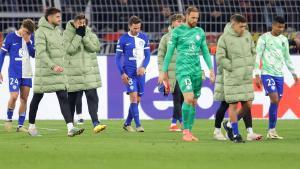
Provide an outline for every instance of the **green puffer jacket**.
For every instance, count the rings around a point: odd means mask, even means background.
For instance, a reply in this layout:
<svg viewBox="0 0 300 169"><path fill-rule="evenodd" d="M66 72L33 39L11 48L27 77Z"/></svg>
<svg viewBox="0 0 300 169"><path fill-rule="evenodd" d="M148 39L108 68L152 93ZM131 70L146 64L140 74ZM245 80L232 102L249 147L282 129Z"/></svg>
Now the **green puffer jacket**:
<svg viewBox="0 0 300 169"><path fill-rule="evenodd" d="M67 23L66 29L64 32L64 45L67 52L67 55L65 63L66 65L66 70L68 77L68 92L73 92L83 90L93 89L101 87L101 81L98 64L97 58L97 54L100 50L100 43L96 35L91 30L89 27L86 27L86 33L83 38L77 34L74 26L73 25L73 19Z"/></svg>
<svg viewBox="0 0 300 169"><path fill-rule="evenodd" d="M233 103L241 101L250 101L254 99L253 78L253 72L256 54L255 50L255 46L251 34L246 30L242 36L237 35L232 28L229 22L224 29L224 34L220 38L218 42L216 55L218 67L218 69L223 70L218 72L217 82L215 88L215 100L221 100L221 102L224 98L227 103ZM223 85L221 84L223 79Z"/></svg>
<svg viewBox="0 0 300 169"><path fill-rule="evenodd" d="M164 35L163 36L160 41L158 49L158 56L157 56L159 72L160 74L162 73L164 60L167 50L168 42L170 38L171 34L171 27L169 27L169 32ZM170 90L173 94L176 83L176 76L175 72L176 68L176 49L174 53L174 54L169 66L168 73L170 85Z"/></svg>
<svg viewBox="0 0 300 169"><path fill-rule="evenodd" d="M45 18L46 17L41 17L38 24L38 28L35 33L35 47L36 51L35 60L35 67L34 90L35 93L48 93L67 89L67 81L65 73L66 72L58 73L51 69L56 65L64 67L65 50L63 46L63 38L61 30L56 26L51 25Z"/></svg>

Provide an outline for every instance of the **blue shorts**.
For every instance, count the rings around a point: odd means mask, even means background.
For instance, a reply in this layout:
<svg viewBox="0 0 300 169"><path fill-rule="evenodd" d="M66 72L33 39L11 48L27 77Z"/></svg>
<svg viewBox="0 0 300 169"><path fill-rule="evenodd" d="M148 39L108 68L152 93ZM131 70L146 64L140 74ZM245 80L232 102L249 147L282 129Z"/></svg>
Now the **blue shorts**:
<svg viewBox="0 0 300 169"><path fill-rule="evenodd" d="M9 91L12 92L19 92L21 86L26 86L31 88L32 86L32 79L30 78L21 78L9 77Z"/></svg>
<svg viewBox="0 0 300 169"><path fill-rule="evenodd" d="M270 93L274 93L274 92L278 93L279 98L281 98L283 94L283 89L284 79L283 77L279 77L268 75L261 75L262 82L267 96Z"/></svg>
<svg viewBox="0 0 300 169"><path fill-rule="evenodd" d="M138 96L142 96L144 93L145 79L145 75L141 76L129 76L129 84L126 85L127 93L128 94L133 92L137 92L138 94Z"/></svg>

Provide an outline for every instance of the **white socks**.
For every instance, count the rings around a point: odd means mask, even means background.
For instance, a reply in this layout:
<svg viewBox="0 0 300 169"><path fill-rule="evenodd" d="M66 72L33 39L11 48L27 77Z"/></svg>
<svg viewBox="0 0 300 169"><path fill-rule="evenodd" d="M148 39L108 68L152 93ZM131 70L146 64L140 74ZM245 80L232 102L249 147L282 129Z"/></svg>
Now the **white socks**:
<svg viewBox="0 0 300 169"><path fill-rule="evenodd" d="M75 128L74 127L73 123L67 123L67 125L68 133L71 129Z"/></svg>
<svg viewBox="0 0 300 169"><path fill-rule="evenodd" d="M252 128L251 127L247 128L248 135L249 134L253 134L254 133Z"/></svg>
<svg viewBox="0 0 300 169"><path fill-rule="evenodd" d="M33 124L29 123L29 129L35 129L36 128L35 124Z"/></svg>

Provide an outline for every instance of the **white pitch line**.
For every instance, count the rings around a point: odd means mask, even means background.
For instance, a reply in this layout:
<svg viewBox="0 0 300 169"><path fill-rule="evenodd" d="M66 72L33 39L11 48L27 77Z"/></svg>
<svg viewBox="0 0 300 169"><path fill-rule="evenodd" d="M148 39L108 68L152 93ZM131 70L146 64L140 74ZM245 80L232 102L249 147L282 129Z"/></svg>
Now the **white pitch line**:
<svg viewBox="0 0 300 169"><path fill-rule="evenodd" d="M50 131L60 131L62 129L58 129L48 128L37 128L40 129ZM0 126L4 126L4 124L0 124ZM12 126L15 128L18 128L16 127Z"/></svg>

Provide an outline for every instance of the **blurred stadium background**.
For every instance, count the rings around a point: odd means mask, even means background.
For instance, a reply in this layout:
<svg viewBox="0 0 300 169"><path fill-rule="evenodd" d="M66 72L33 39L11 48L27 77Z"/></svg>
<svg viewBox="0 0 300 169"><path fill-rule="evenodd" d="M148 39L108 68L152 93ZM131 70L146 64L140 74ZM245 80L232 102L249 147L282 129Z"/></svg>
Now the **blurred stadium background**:
<svg viewBox="0 0 300 169"><path fill-rule="evenodd" d="M224 26L232 14L236 13L240 13L246 16L249 22L249 28L252 33L255 42L261 33L268 31L270 29L272 17L278 15L285 16L287 23L287 29L285 34L290 41L290 52L293 54L299 54L300 45L300 32L298 32L300 25L300 0L0 0L0 45L8 32L13 31L19 27L20 21L26 18L31 18L37 21L43 14L44 9L50 6L54 6L62 10L62 28L65 28L66 22L71 19L79 12L83 12L89 17L89 24L98 35L102 42L101 55L107 55L114 53L117 40L124 31L127 31L127 21L130 15L136 15L142 18L143 22L143 31L148 33L151 43L151 48L152 54L156 54L159 41L161 37L167 30L169 16L175 13L182 13L188 6L193 5L197 6L201 12L201 16L199 24L207 33L207 41L213 55L217 40L221 33Z"/></svg>

